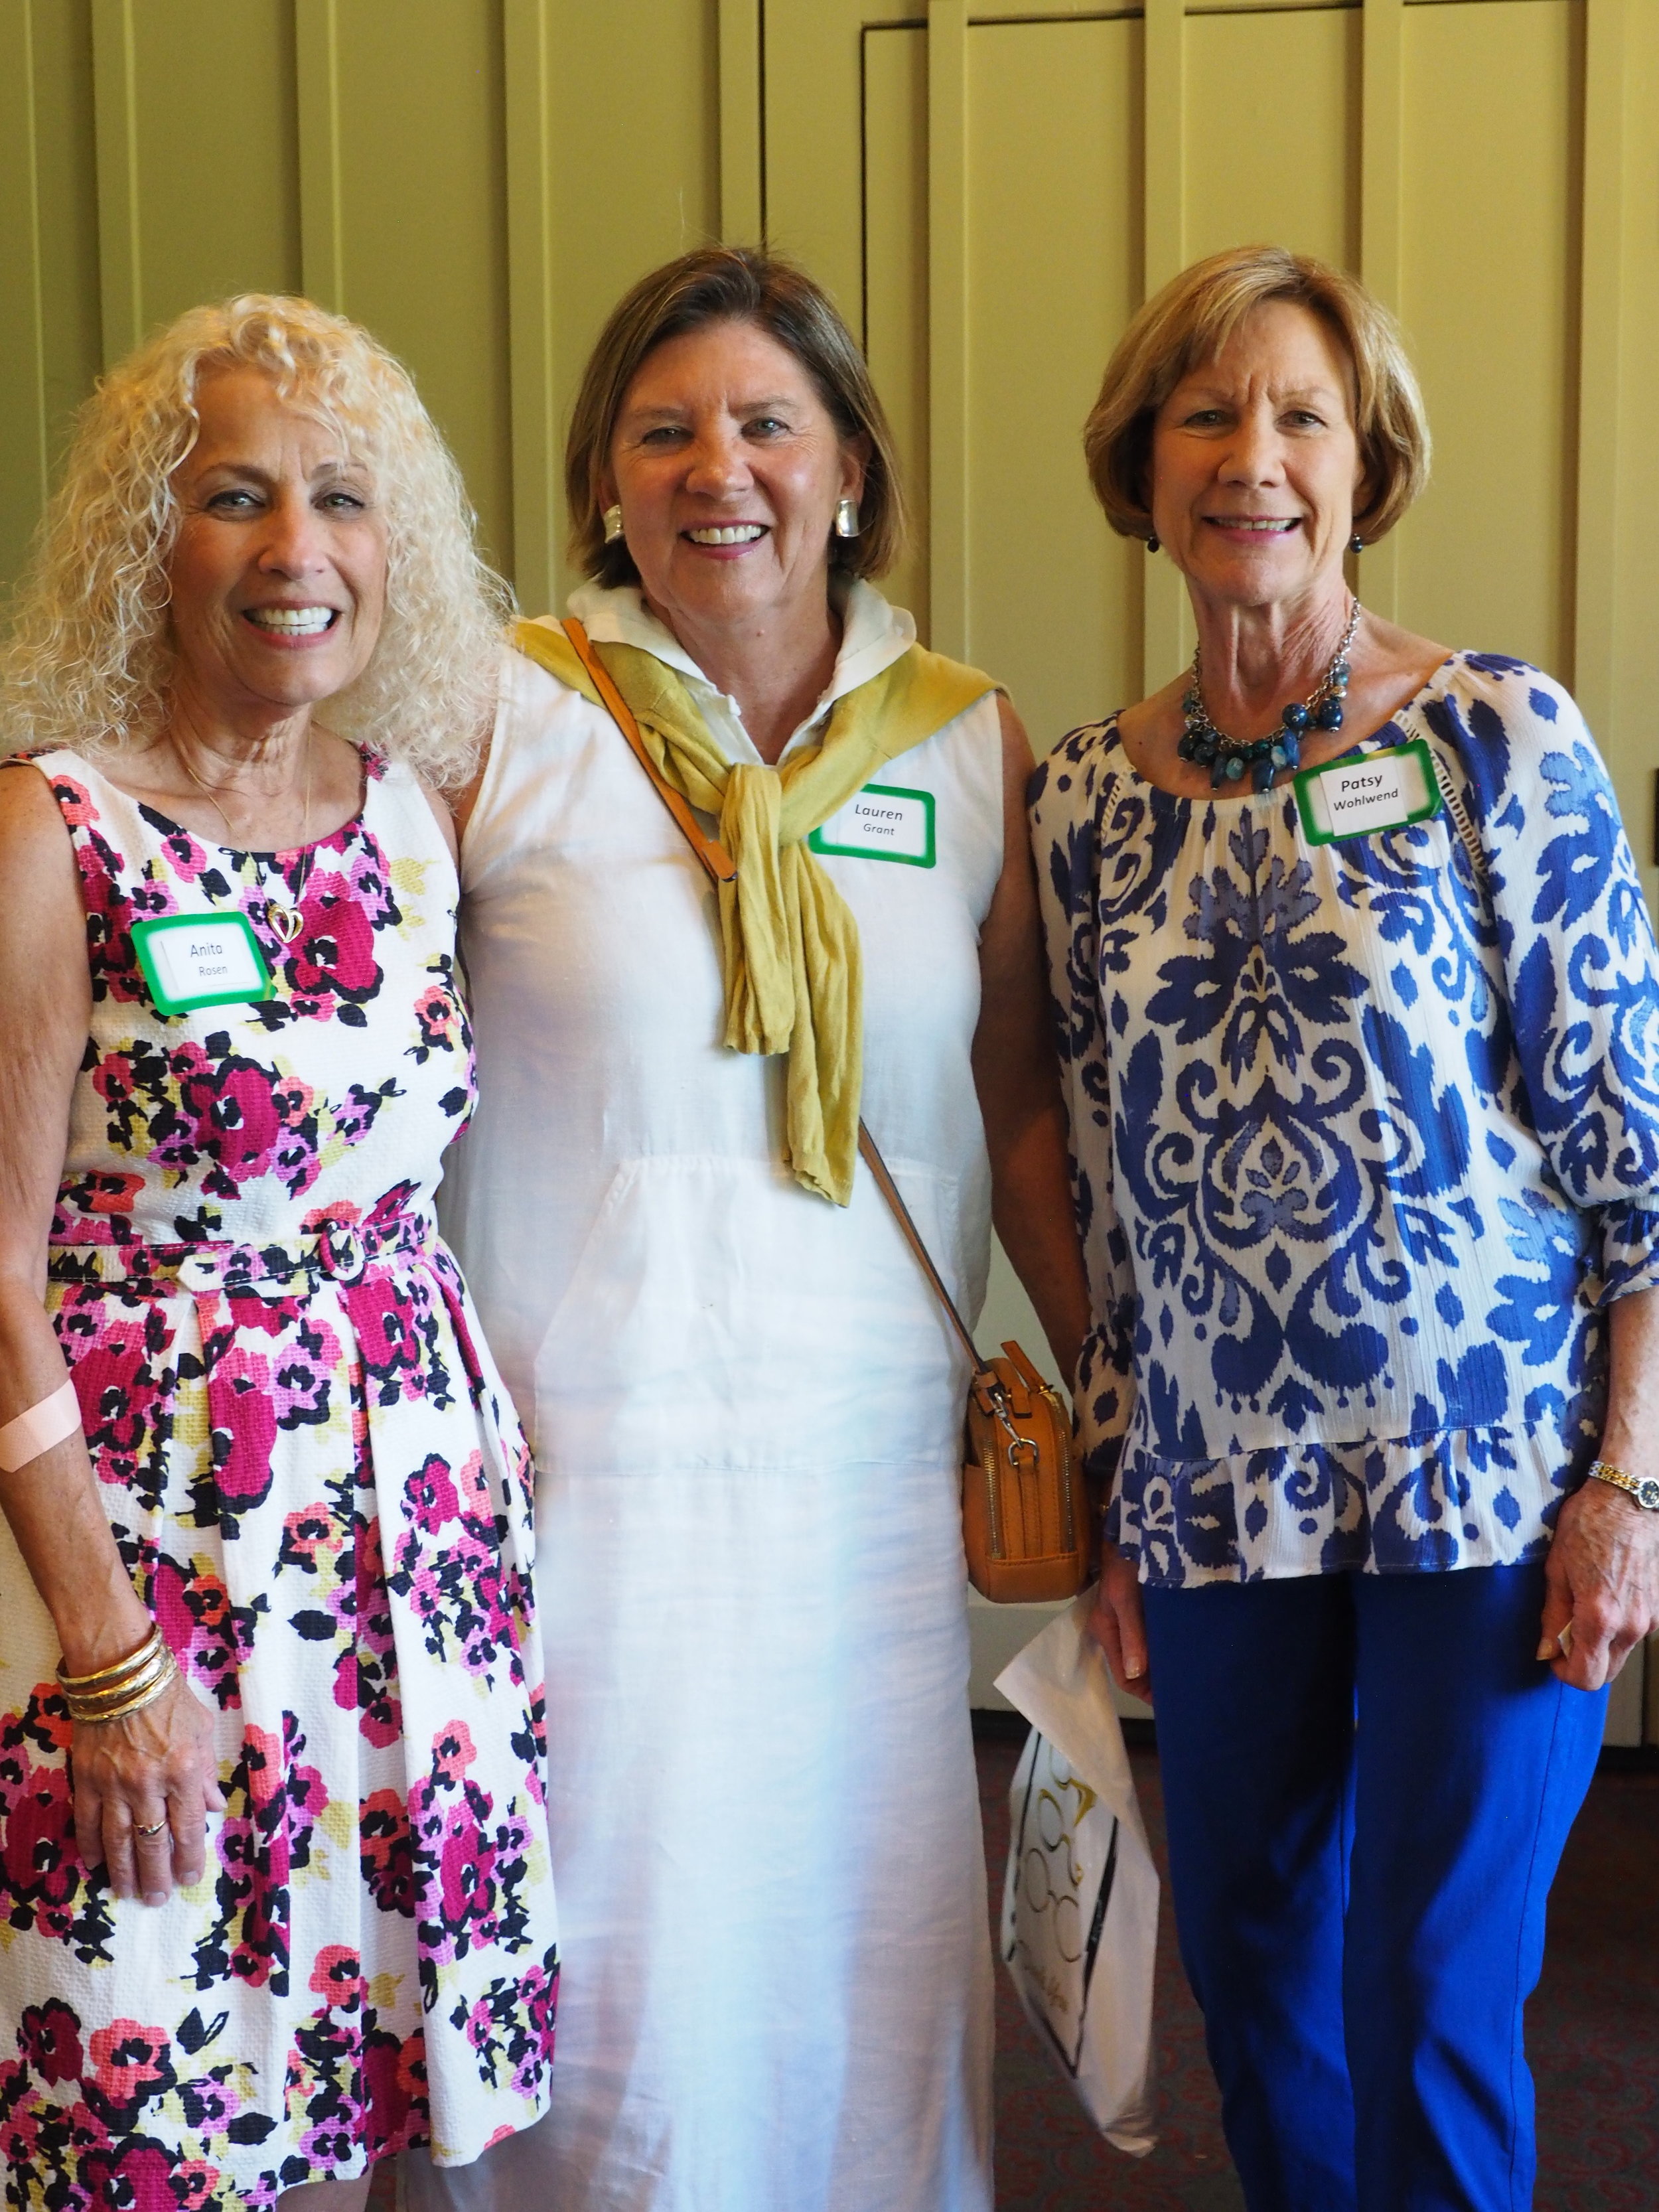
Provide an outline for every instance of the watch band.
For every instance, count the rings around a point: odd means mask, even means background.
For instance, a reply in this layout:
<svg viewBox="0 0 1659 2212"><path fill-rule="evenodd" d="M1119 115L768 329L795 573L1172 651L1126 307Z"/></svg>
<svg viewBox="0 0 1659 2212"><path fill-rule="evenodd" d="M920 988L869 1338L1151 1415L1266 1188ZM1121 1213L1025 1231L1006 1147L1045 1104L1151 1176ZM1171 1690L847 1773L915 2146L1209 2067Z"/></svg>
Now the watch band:
<svg viewBox="0 0 1659 2212"><path fill-rule="evenodd" d="M1659 1480L1652 1477L1635 1477L1609 1462L1597 1459L1589 1468L1589 1477L1612 1485L1632 1497L1638 1505L1647 1510L1659 1512Z"/></svg>

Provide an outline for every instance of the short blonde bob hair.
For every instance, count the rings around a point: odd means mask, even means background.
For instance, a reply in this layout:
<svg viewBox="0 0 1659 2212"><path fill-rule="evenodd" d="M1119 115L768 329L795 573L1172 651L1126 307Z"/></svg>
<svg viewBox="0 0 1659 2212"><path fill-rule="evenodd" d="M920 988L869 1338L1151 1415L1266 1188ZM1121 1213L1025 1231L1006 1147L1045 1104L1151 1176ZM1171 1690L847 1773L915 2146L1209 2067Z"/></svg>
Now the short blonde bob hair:
<svg viewBox="0 0 1659 2212"><path fill-rule="evenodd" d="M893 435L862 353L827 293L794 264L760 248L711 246L689 252L640 279L612 312L587 362L572 417L566 450L565 472L572 562L587 575L611 586L640 581L639 574L623 539L605 543L600 489L618 416L631 383L649 354L675 336L722 322L745 322L758 327L795 357L814 384L844 443L862 435L870 441L856 538L830 539L831 567L858 576L878 576L890 567L902 548L906 516Z"/></svg>
<svg viewBox="0 0 1659 2212"><path fill-rule="evenodd" d="M1147 538L1152 533L1150 468L1153 426L1157 413L1184 376L1219 354L1244 316L1267 302L1284 301L1306 307L1330 329L1352 367L1355 422L1364 471L1354 529L1368 544L1380 538L1399 520L1428 481L1431 438L1419 386L1392 316L1357 279L1316 259L1269 245L1231 248L1191 264L1142 307L1118 343L1107 366L1098 398L1085 425L1084 443L1091 483L1112 527L1121 535Z"/></svg>
<svg viewBox="0 0 1659 2212"><path fill-rule="evenodd" d="M359 326L300 298L253 294L189 310L103 378L81 411L60 486L44 518L30 568L17 591L12 636L0 654L0 740L8 750L66 745L101 753L152 742L164 724L174 657L169 620L171 556L181 515L172 478L200 434L196 398L206 376L249 368L268 377L276 393L323 421L368 474L387 526L386 611L374 650L361 678L326 704L327 725L338 733L444 786L466 780L494 708L502 625L511 613L511 592L482 562L475 544L475 520L459 472L403 367Z"/></svg>

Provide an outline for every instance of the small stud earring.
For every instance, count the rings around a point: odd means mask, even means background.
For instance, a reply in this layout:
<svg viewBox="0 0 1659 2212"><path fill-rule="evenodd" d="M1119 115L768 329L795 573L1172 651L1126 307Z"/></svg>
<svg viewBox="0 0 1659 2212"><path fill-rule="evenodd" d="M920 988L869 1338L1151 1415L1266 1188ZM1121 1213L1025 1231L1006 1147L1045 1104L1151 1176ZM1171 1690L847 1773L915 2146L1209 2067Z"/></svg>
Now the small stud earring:
<svg viewBox="0 0 1659 2212"><path fill-rule="evenodd" d="M1161 549L1161 541L1155 532L1150 533L1146 540L1146 550L1148 554L1157 554Z"/></svg>
<svg viewBox="0 0 1659 2212"><path fill-rule="evenodd" d="M603 517L605 543L611 544L620 540L624 535L623 513L619 503L613 503L605 510Z"/></svg>
<svg viewBox="0 0 1659 2212"><path fill-rule="evenodd" d="M1351 553L1357 555L1364 550L1364 541L1358 533L1355 532L1351 538L1348 549Z"/></svg>
<svg viewBox="0 0 1659 2212"><path fill-rule="evenodd" d="M835 536L842 539L850 539L858 537L861 527L858 504L849 496L842 496L836 502L833 525Z"/></svg>

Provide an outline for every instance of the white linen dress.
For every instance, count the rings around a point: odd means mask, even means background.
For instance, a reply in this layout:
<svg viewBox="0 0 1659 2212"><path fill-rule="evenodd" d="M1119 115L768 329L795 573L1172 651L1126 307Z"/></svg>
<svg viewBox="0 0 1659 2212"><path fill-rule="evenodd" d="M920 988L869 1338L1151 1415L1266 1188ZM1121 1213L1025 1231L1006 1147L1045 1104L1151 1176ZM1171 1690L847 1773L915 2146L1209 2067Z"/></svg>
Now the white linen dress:
<svg viewBox="0 0 1659 2212"><path fill-rule="evenodd" d="M551 1823L564 1971L551 2112L542 2124L460 2173L410 2164L410 2204L580 2212L989 2212L991 1968L969 1715L957 1465L966 1371L924 1279L864 1169L845 1211L802 1189L782 1166L782 1062L726 1051L713 891L610 717L515 653L463 854L464 935L482 1072L479 1113L444 1186L443 1211L539 1465L538 1587L548 1680ZM934 865L849 857L824 861L859 921L865 960L865 1112L945 1274L969 1312L982 1299L989 1237L989 1171L969 1054L980 1005L978 935L1002 866L1000 738L989 696L874 779L933 799ZM687 678L710 729L733 759L758 760L732 701L714 691L634 592L586 589L572 603L596 640L643 644ZM908 617L855 585L835 678L798 746L836 698L898 659L915 635Z"/></svg>

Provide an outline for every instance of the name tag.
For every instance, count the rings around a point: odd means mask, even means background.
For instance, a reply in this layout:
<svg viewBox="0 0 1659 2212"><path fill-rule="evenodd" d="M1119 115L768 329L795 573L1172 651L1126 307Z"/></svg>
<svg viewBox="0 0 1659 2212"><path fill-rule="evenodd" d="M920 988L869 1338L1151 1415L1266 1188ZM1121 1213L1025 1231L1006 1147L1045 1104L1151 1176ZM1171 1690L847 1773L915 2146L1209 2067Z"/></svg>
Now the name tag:
<svg viewBox="0 0 1659 2212"><path fill-rule="evenodd" d="M1294 780L1295 795L1308 842L1316 844L1408 826L1439 812L1441 799L1427 744L1420 738L1398 747L1337 762L1298 774Z"/></svg>
<svg viewBox="0 0 1659 2212"><path fill-rule="evenodd" d="M261 1000L271 995L271 977L250 923L240 914L166 916L134 924L132 933L135 949L154 1003L161 1012L173 1014L221 1004Z"/></svg>
<svg viewBox="0 0 1659 2212"><path fill-rule="evenodd" d="M928 868L936 865L934 795L924 791L872 784L864 787L807 837L808 848L818 854L878 859Z"/></svg>

